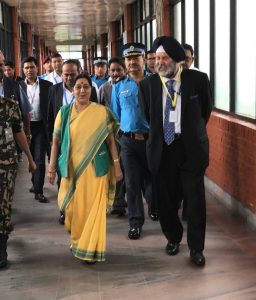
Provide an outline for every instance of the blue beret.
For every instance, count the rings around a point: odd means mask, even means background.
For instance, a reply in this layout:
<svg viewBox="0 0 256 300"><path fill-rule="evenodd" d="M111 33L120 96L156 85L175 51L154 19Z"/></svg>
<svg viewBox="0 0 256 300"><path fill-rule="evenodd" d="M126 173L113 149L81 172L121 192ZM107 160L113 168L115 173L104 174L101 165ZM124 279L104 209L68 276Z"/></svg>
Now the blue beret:
<svg viewBox="0 0 256 300"><path fill-rule="evenodd" d="M144 44L140 43L135 43L136 42L132 43L128 43L124 45L122 49L123 57L128 57L134 55L143 55L145 52L145 48L146 48Z"/></svg>
<svg viewBox="0 0 256 300"><path fill-rule="evenodd" d="M157 52L155 51L159 48L158 47L162 45L165 51L168 55L170 57L175 61L178 62L185 60L185 53L183 48L181 45L175 38L167 36L161 36L157 38L156 38L153 43L153 51Z"/></svg>

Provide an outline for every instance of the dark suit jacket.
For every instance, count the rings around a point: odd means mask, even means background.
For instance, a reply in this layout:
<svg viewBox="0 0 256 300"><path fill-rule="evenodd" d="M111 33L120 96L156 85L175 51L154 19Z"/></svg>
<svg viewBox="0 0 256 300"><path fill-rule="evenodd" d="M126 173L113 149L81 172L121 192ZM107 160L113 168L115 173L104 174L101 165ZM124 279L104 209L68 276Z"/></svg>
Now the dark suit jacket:
<svg viewBox="0 0 256 300"><path fill-rule="evenodd" d="M22 119L24 126L24 131L26 135L30 135L30 123L28 114L25 114L22 109L23 105L22 104L20 93L20 88L18 82L15 82L14 80L4 76L3 80L3 84L4 92L5 97L10 98L14 97L19 103L20 110L22 115Z"/></svg>
<svg viewBox="0 0 256 300"><path fill-rule="evenodd" d="M48 97L49 89L52 85L52 83L46 80L40 79L39 77L39 88L40 106L40 110L43 123L45 132L48 137L47 130L47 120L48 102ZM26 81L21 81L19 82L26 95L27 95L27 86L25 82Z"/></svg>
<svg viewBox="0 0 256 300"><path fill-rule="evenodd" d="M206 125L211 113L212 108L211 91L208 76L204 73L193 70L183 70L181 74L181 138L185 148L186 160L182 167L188 170L192 170L206 168L209 163L209 143L206 129ZM163 118L162 95L162 84L158 73L145 78L139 85L140 89L140 102L146 118L150 125L149 136L147 142L147 155L149 167L152 173L156 175L158 171L162 154L163 144Z"/></svg>
<svg viewBox="0 0 256 300"><path fill-rule="evenodd" d="M48 116L47 115L48 121L48 133L49 139L51 142L54 128L54 123L57 115L60 109L63 105L63 95L64 91L63 86L63 82L61 82L50 87L49 92L49 97ZM93 87L91 95L90 100L97 103L98 102L97 95L95 88Z"/></svg>
<svg viewBox="0 0 256 300"><path fill-rule="evenodd" d="M20 98L19 87L17 83L13 80L9 78L4 76L3 79L3 83L4 93L5 97L10 98L14 97L19 103L20 105Z"/></svg>

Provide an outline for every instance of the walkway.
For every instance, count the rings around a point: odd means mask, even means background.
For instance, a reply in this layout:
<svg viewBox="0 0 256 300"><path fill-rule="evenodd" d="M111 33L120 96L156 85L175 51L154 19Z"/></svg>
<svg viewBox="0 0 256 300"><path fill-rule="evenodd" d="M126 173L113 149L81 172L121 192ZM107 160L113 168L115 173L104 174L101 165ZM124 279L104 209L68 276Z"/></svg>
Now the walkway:
<svg viewBox="0 0 256 300"><path fill-rule="evenodd" d="M8 242L9 265L7 270L0 271L0 299L16 300L50 300L55 299L76 300L80 299L99 300L131 299L136 300L169 300L174 299L183 300L197 300L201 299L222 300L256 300L256 234L248 229L239 218L232 216L208 195L208 214L206 248L206 266L202 269L192 266L189 261L185 235L178 255L174 257L166 256L164 249L167 242L160 231L159 223L146 219L141 240L132 241L127 238L127 231L128 227L126 218L120 218L113 216L108 216L107 253L107 262L89 266L74 258L68 248L69 237L64 228L58 222L58 209L56 203L56 188L46 184L45 194L50 200L49 204L38 203L28 191L30 184L29 176L26 170L26 163L21 163L16 186L13 214L13 221L15 228Z"/></svg>

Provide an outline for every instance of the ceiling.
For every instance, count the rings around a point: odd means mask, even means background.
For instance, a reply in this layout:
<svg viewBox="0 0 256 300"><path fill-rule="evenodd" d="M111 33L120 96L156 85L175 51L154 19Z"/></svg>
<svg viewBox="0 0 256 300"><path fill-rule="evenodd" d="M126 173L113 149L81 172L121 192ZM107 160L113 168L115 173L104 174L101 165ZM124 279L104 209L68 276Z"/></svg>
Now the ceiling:
<svg viewBox="0 0 256 300"><path fill-rule="evenodd" d="M124 5L134 2L134 0L49 0L4 0L8 5L18 7L18 12L20 17L23 22L28 23L32 25L32 31L44 39L47 46L54 50L56 47L59 52L61 47L63 51L80 51L85 48L86 44L92 44L100 34L108 32L108 26L109 22L120 19L123 13Z"/></svg>

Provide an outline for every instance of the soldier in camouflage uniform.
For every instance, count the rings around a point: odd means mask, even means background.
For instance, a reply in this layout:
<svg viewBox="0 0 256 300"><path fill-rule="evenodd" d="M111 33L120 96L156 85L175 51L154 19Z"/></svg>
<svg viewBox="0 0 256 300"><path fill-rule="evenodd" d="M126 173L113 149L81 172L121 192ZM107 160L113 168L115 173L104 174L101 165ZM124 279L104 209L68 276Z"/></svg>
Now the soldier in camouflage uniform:
<svg viewBox="0 0 256 300"><path fill-rule="evenodd" d="M24 131L18 100L8 98L0 96L0 268L6 267L7 261L7 241L10 231L11 209L12 200L13 196L18 164L17 163L17 152L14 137L21 148L27 156L29 165L29 172L35 172L36 166L32 158ZM0 80L0 90L2 83Z"/></svg>

